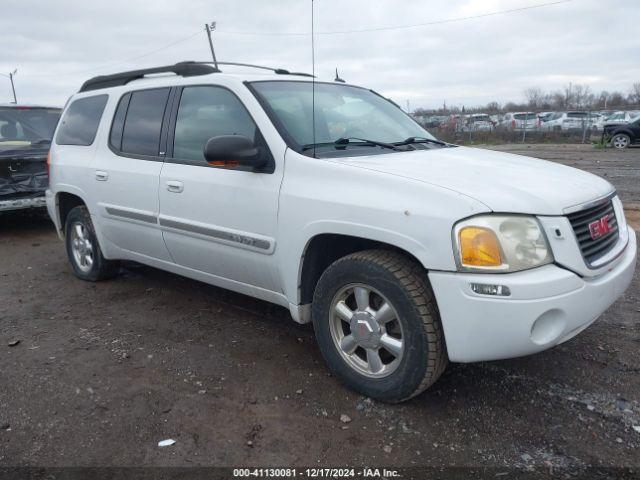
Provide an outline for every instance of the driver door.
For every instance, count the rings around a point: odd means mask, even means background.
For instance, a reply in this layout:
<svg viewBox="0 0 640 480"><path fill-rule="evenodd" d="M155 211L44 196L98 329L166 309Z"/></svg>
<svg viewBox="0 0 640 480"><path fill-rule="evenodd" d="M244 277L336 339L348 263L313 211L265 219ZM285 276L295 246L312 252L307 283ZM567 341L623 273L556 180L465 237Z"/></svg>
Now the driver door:
<svg viewBox="0 0 640 480"><path fill-rule="evenodd" d="M224 86L184 86L177 98L170 127L167 154L160 177L160 224L167 247L174 262L178 265L244 284L272 291L279 291L278 278L273 254L275 249L279 190L282 179L282 165L277 164L271 173L256 172L208 164L204 157L204 146L209 139L216 136L241 134L253 140L268 151L258 127L238 97Z"/></svg>

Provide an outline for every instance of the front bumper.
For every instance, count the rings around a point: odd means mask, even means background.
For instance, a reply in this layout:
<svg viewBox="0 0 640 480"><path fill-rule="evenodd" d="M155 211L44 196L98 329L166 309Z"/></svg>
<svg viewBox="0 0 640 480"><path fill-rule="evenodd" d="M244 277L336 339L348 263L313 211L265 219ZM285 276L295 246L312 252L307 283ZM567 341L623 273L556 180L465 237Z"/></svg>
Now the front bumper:
<svg viewBox="0 0 640 480"><path fill-rule="evenodd" d="M46 206L46 200L44 195L30 198L2 199L0 199L0 212L5 211L9 211L32 208L41 208Z"/></svg>
<svg viewBox="0 0 640 480"><path fill-rule="evenodd" d="M472 274L445 272L429 272L429 278L436 297L445 336L449 360L456 362L469 362L495 360L522 356L545 350L572 338L593 323L627 289L634 275L637 251L635 232L629 227L629 243L621 257L610 270L597 277L586 279L556 265L550 265L526 271L508 274ZM471 283L506 285L511 289L511 297L496 297L477 294L471 290Z"/></svg>

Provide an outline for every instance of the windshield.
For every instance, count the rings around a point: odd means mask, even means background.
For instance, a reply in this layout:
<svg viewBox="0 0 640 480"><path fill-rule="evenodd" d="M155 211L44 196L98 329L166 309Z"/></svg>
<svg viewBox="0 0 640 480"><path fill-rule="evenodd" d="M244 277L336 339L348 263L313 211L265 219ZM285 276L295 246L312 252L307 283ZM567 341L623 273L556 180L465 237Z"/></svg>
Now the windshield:
<svg viewBox="0 0 640 480"><path fill-rule="evenodd" d="M61 113L60 109L48 108L18 107L0 107L0 149L27 147L35 143L41 144L46 143L50 143Z"/></svg>
<svg viewBox="0 0 640 480"><path fill-rule="evenodd" d="M364 139L391 144L404 141L410 137L434 139L431 135L394 104L377 94L362 88L337 84L315 83L315 137L313 133L313 121L312 82L280 81L265 81L251 84L276 121L276 125L295 151L302 152L304 146L326 144L332 149L336 140L349 138L356 139ZM345 151L343 147L343 156L350 156L354 150ZM388 149L379 152L386 153L393 151Z"/></svg>

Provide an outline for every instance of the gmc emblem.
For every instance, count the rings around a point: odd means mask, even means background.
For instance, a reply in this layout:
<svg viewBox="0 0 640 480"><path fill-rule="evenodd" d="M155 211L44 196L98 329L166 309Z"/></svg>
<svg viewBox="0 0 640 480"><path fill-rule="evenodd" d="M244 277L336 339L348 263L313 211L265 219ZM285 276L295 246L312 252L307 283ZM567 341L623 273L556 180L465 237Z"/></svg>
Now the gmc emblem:
<svg viewBox="0 0 640 480"><path fill-rule="evenodd" d="M609 214L600 219L593 222L588 225L589 231L592 239L595 240L605 235L611 231L611 228L609 224Z"/></svg>

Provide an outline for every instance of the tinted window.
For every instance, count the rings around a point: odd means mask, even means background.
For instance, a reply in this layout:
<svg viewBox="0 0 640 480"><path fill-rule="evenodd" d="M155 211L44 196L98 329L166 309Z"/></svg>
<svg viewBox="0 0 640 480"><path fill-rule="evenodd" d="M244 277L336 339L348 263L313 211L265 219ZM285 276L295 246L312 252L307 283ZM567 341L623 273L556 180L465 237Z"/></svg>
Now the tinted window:
<svg viewBox="0 0 640 480"><path fill-rule="evenodd" d="M0 107L0 149L6 146L12 149L17 146L29 146L31 143L40 142L44 140L51 140L61 114L60 109L52 109L33 107Z"/></svg>
<svg viewBox="0 0 640 480"><path fill-rule="evenodd" d="M159 151L162 121L170 89L166 88L132 92L126 115L122 139L122 152L133 154L157 156Z"/></svg>
<svg viewBox="0 0 640 480"><path fill-rule="evenodd" d="M122 146L122 139L124 123L131 94L129 93L121 98L115 113L111 129L110 138L110 145L117 150L121 150Z"/></svg>
<svg viewBox="0 0 640 480"><path fill-rule="evenodd" d="M173 156L178 159L193 160L204 160L204 146L210 138L221 135L243 135L257 142L256 126L244 106L234 94L224 88L203 86L185 88L182 93L176 121Z"/></svg>
<svg viewBox="0 0 640 480"><path fill-rule="evenodd" d="M61 120L59 129L56 138L56 143L60 145L76 145L87 146L92 144L95 138L102 114L104 110L108 97L107 95L97 95L99 96L87 97L78 99L72 102L65 112Z"/></svg>

